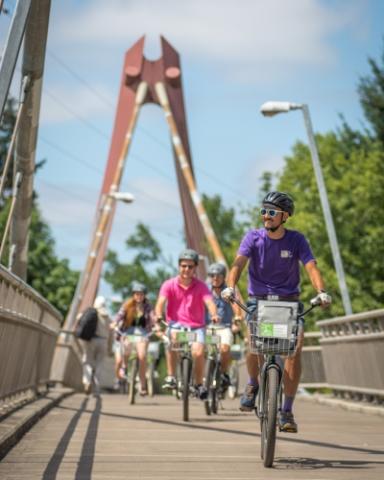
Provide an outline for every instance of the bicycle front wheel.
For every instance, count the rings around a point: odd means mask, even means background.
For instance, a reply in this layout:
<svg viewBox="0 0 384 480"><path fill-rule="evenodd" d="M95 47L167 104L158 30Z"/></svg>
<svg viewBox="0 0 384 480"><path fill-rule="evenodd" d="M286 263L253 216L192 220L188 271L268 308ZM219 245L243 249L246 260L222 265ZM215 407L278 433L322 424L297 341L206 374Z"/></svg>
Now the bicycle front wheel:
<svg viewBox="0 0 384 480"><path fill-rule="evenodd" d="M182 392L183 406L183 420L188 422L189 418L189 386L190 374L189 376L190 370L190 360L187 358L183 358L182 363L182 370L183 388Z"/></svg>
<svg viewBox="0 0 384 480"><path fill-rule="evenodd" d="M266 372L266 379L264 403L264 412L261 421L261 458L263 459L264 467L270 468L273 465L276 439L276 425L278 402L279 374L278 370L275 368L269 368Z"/></svg>
<svg viewBox="0 0 384 480"><path fill-rule="evenodd" d="M212 358L208 358L206 365L205 386L206 389L208 393L208 396L204 403L205 410L207 415L211 415L210 395L211 391L213 378L215 363L213 359Z"/></svg>

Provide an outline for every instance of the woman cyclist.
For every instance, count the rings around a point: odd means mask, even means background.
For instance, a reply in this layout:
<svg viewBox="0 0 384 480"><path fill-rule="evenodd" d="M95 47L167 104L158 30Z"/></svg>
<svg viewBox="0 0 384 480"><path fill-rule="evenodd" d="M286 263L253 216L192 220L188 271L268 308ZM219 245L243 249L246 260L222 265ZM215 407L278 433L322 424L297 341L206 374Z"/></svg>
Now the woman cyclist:
<svg viewBox="0 0 384 480"><path fill-rule="evenodd" d="M148 340L147 335L151 330L154 323L154 312L152 306L146 297L147 289L142 283L137 282L133 282L131 288L132 296L123 303L115 318L114 326L117 331L115 346L115 372L117 383L122 379L124 374L123 368L123 363L126 364L131 353L132 345L127 339L122 342L120 332L127 335L139 335L143 338L135 344L139 362L140 392L142 396L147 395L146 375L147 363Z"/></svg>

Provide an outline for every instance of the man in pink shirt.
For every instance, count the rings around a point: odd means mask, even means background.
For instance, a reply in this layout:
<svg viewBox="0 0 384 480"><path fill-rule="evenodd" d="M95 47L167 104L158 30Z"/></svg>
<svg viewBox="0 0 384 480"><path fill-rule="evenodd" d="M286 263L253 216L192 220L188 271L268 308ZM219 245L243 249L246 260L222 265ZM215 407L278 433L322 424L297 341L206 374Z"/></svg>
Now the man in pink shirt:
<svg viewBox="0 0 384 480"><path fill-rule="evenodd" d="M198 253L191 249L185 249L179 256L179 275L166 281L161 286L155 310L158 321L162 321L164 308L166 304L166 320L171 330L183 327L191 328L197 335L196 341L192 345L192 356L194 360L194 368L196 391L199 398L203 400L207 398L207 392L203 384L204 365L205 319L205 307L207 308L213 322L218 322L217 310L210 291L206 284L195 277L196 268L199 261ZM168 375L162 388L176 388L175 370L176 366L176 352L169 350L167 354L167 365Z"/></svg>

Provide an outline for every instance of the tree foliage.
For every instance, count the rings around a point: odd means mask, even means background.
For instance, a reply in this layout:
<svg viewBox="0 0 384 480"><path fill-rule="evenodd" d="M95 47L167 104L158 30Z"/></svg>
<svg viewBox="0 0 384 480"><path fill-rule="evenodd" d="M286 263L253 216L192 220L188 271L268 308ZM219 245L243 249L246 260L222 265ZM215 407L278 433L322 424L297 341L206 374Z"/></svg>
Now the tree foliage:
<svg viewBox="0 0 384 480"><path fill-rule="evenodd" d="M376 139L384 143L384 48L383 50L381 64L369 57L368 61L371 69L371 74L360 78L358 89L358 92L360 96L360 102L366 118L375 134Z"/></svg>
<svg viewBox="0 0 384 480"><path fill-rule="evenodd" d="M137 223L135 232L125 241L128 251L136 252L132 260L128 263L122 263L119 259L115 251L109 250L106 256L106 269L104 273L104 278L111 286L114 292L121 294L124 299L131 294L130 287L133 281L138 281L143 283L147 286L150 298L154 300L163 281L172 276L176 273L169 260L165 259L158 243L151 234L149 227L141 223Z"/></svg>

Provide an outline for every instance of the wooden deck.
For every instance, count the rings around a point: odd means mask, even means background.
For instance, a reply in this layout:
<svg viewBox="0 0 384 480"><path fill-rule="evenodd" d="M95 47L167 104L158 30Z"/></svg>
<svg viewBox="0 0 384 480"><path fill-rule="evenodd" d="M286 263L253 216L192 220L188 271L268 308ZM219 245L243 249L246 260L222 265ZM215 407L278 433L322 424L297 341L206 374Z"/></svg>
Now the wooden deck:
<svg viewBox="0 0 384 480"><path fill-rule="evenodd" d="M167 396L139 399L137 405L129 406L124 396L107 394L97 398L76 394L66 399L34 426L0 463L0 479L112 479L171 480L193 479L204 480L299 479L334 479L384 479L384 417L348 411L297 399L295 412L299 427L299 434L278 434L276 461L273 469L264 469L259 456L260 439L257 418L252 414L241 413L237 408L238 401L225 401L219 415L206 417L201 401L193 400L191 407L191 420L188 424L181 421L181 403L174 398Z"/></svg>

